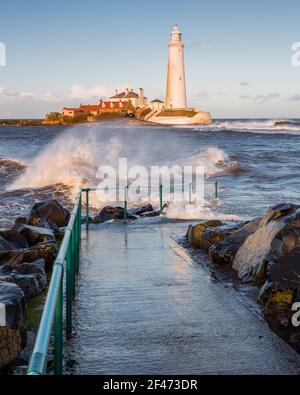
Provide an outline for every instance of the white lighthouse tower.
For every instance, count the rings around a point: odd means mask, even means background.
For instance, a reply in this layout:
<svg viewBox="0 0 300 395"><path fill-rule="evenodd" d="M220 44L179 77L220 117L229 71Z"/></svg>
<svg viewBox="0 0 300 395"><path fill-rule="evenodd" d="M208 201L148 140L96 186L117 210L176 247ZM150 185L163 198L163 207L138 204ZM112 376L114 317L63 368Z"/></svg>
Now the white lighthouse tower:
<svg viewBox="0 0 300 395"><path fill-rule="evenodd" d="M171 36L171 40L169 44L168 76L167 82L166 105L166 109L183 109L187 107L186 85L185 76L184 53L184 45L181 38L182 37L181 32L177 24L172 31Z"/></svg>

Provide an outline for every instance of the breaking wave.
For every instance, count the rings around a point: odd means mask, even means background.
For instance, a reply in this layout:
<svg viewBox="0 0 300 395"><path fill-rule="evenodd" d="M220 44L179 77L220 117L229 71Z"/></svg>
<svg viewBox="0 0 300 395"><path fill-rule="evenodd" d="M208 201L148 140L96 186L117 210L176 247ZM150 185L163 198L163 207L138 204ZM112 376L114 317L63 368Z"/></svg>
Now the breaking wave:
<svg viewBox="0 0 300 395"><path fill-rule="evenodd" d="M300 135L300 120L295 120L281 119L277 120L273 119L269 119L265 120L219 120L214 122L210 125L206 126L202 126L192 127L193 130L214 131L224 131L245 132L260 133L281 134L285 134Z"/></svg>
<svg viewBox="0 0 300 395"><path fill-rule="evenodd" d="M100 166L108 165L118 169L119 158L128 158L128 166L144 166L149 169L153 165L166 166L170 167L176 164L182 167L190 165L203 167L207 178L226 173L236 173L240 167L236 162L232 162L224 151L216 147L204 147L200 149L190 157L174 157L166 155L162 156L161 152L142 138L133 145L128 141L127 137L120 134L113 137L95 129L84 130L84 137L82 131L75 128L60 136L38 155L26 169L24 173L9 186L9 190L15 190L27 188L40 188L57 184L63 184L72 188L75 192L84 186L93 187L98 185L100 180L96 178L97 171Z"/></svg>

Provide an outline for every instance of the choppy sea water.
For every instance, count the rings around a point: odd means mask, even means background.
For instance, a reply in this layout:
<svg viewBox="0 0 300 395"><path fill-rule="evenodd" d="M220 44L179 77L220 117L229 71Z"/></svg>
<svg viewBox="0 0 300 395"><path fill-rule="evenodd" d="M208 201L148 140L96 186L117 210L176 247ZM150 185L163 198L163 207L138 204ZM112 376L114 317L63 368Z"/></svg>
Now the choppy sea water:
<svg viewBox="0 0 300 395"><path fill-rule="evenodd" d="M29 208L34 202L54 197L66 204L71 205L77 190L84 186L97 186L97 169L102 165L111 165L117 168L119 158L128 158L128 166L140 165L147 166L200 165L204 167L207 180L207 190L213 197L213 181L219 181L219 201L213 203L209 202L204 211L197 207L175 206L168 212L171 219L195 219L218 218L230 219L254 217L264 212L268 206L285 201L298 202L300 190L300 122L293 120L280 122L273 120L219 120L209 126L185 127L165 127L143 124L133 121L119 120L91 125L79 125L71 128L61 127L34 127L0 126L0 226L7 226L15 217L25 215Z"/></svg>

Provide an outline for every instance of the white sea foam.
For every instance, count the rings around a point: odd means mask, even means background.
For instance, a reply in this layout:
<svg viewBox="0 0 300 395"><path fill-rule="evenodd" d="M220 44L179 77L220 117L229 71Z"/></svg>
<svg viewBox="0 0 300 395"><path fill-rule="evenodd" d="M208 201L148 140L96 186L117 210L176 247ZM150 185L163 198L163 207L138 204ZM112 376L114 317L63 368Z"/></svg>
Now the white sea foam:
<svg viewBox="0 0 300 395"><path fill-rule="evenodd" d="M213 131L219 131L223 130L228 131L256 133L271 134L287 134L300 135L300 121L289 120L279 119L278 120L272 119L266 120L221 120L213 122L211 125L205 126L196 126L190 127L194 130Z"/></svg>
<svg viewBox="0 0 300 395"><path fill-rule="evenodd" d="M184 202L171 203L169 207L166 212L166 217L170 219L185 220L209 220L232 221L239 221L240 217L222 212L222 204L219 200L212 203L207 201L204 206L200 205L189 204Z"/></svg>

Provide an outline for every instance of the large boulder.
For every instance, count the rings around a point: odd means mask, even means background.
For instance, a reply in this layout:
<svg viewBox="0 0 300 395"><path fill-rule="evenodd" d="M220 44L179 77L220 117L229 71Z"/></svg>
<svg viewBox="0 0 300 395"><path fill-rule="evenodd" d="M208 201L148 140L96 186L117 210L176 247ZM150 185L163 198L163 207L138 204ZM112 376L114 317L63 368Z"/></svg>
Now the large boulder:
<svg viewBox="0 0 300 395"><path fill-rule="evenodd" d="M216 244L212 245L209 250L209 254L212 260L216 263L220 265L232 265L236 255L238 251L242 246L246 240L249 236L257 231L261 218L259 218L247 223L239 229L235 231L230 235Z"/></svg>
<svg viewBox="0 0 300 395"><path fill-rule="evenodd" d="M57 252L57 248L55 243L43 242L45 243L40 243L35 246L21 250L8 251L0 252L0 266L5 264L13 267L18 266L25 262L31 263L40 259L44 259L46 270L50 270L56 258Z"/></svg>
<svg viewBox="0 0 300 395"><path fill-rule="evenodd" d="M151 212L154 212L153 206L150 204L147 205L142 207L140 207L129 210L129 213L137 216L141 216L143 214Z"/></svg>
<svg viewBox="0 0 300 395"><path fill-rule="evenodd" d="M243 225L239 223L235 224L224 224L220 221L214 220L202 223L195 226L190 226L188 230L187 237L190 244L195 248L202 249L207 252L208 252L211 247L225 239L242 226Z"/></svg>
<svg viewBox="0 0 300 395"><path fill-rule="evenodd" d="M272 270L279 271L278 267L282 268L285 273L284 265L281 263L290 260L294 262L297 248L299 244L300 230L300 213L299 206L291 205L280 205L270 209L260 223L256 232L248 237L242 247L238 250L233 263L233 267L238 273L240 279L244 282L254 282L262 286L266 280L268 271Z"/></svg>
<svg viewBox="0 0 300 395"><path fill-rule="evenodd" d="M194 226L190 225L188 229L187 236L188 242L195 248L203 248L203 240L202 238L203 232L209 228L217 228L223 225L222 221L218 221L212 220L213 221L209 221L198 224Z"/></svg>
<svg viewBox="0 0 300 395"><path fill-rule="evenodd" d="M292 308L294 303L299 301L298 291L297 293L292 289L288 289L276 290L272 283L267 282L261 290L259 301L262 305L264 316L270 328L286 341L291 344L299 350L300 350L300 333L299 328L294 327L292 323L292 317L294 313Z"/></svg>
<svg viewBox="0 0 300 395"><path fill-rule="evenodd" d="M17 230L13 229L9 230L3 231L0 232L0 252L3 251L17 250L28 247L28 243L26 238L20 234Z"/></svg>
<svg viewBox="0 0 300 395"><path fill-rule="evenodd" d="M25 309L26 309L24 293L22 291L16 284L0 281L0 317L1 321L0 330L0 368L1 368L13 361L24 347L26 342L26 314Z"/></svg>
<svg viewBox="0 0 300 395"><path fill-rule="evenodd" d="M54 232L50 229L38 227L36 227L28 225L18 225L14 227L18 232L20 234L27 240L29 247L35 246L36 244L49 241L55 242L55 237Z"/></svg>
<svg viewBox="0 0 300 395"><path fill-rule="evenodd" d="M35 297L41 293L46 287L47 283L47 276L45 270L45 263L43 259L40 259L31 263L24 263L18 266L13 267L8 265L4 265L0 267L0 278L6 276L5 280L17 284L22 290L24 294L26 299L31 299Z"/></svg>
<svg viewBox="0 0 300 395"><path fill-rule="evenodd" d="M103 208L97 216L93 219L92 223L95 224L100 224L108 221L115 220L124 220L125 218L125 212L124 208L120 207L114 207L108 206L104 208ZM136 216L129 212L127 214L127 218L128 220L132 220L137 218Z"/></svg>
<svg viewBox="0 0 300 395"><path fill-rule="evenodd" d="M70 218L70 212L63 207L57 200L50 200L50 201L38 203L33 206L27 220L27 224L38 227L44 227L46 222L52 227L63 227L67 226Z"/></svg>

